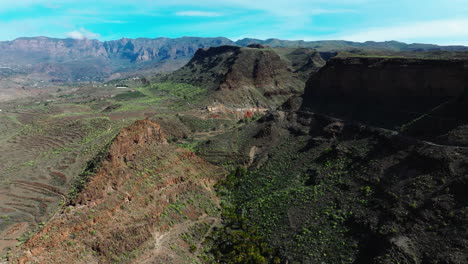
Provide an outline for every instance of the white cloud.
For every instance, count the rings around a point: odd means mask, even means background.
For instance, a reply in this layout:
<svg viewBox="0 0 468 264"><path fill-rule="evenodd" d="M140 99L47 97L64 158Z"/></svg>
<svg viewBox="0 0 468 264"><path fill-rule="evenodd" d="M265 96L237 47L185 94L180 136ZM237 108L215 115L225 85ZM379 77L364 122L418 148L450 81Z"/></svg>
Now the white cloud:
<svg viewBox="0 0 468 264"><path fill-rule="evenodd" d="M458 39L463 38L468 41L468 19L462 18L464 19L457 19L439 20L415 22L386 27L371 28L340 37L342 39L354 41L365 41L369 40L378 41L396 40L409 42L427 39Z"/></svg>
<svg viewBox="0 0 468 264"><path fill-rule="evenodd" d="M308 13L312 15L325 14L330 14L347 13L356 13L359 11L352 9L310 9L312 10L308 10Z"/></svg>
<svg viewBox="0 0 468 264"><path fill-rule="evenodd" d="M224 15L221 13L215 12L199 11L192 10L188 11L184 11L176 12L175 14L178 16L187 16L204 17L218 17Z"/></svg>
<svg viewBox="0 0 468 264"><path fill-rule="evenodd" d="M197 6L203 8L213 8L213 6L221 8L233 8L262 11L268 13L278 16L292 17L303 15L313 15L325 13L340 13L343 11L347 12L350 10L336 8L337 6L342 7L357 6L355 5L365 3L372 0L272 0L225 0L221 1L217 0L197 0ZM0 0L0 11L15 10L15 9L29 7L35 5L41 5L50 8L65 8L78 2L83 6L129 6L133 8L124 11L154 12L161 7L175 7L182 8L186 6L193 6L193 0L179 0L165 1L143 0L101 0L96 2L95 0L83 0L79 1L73 0L20 0L14 1ZM193 10L177 12L183 15L186 11L188 16L218 16L221 14L214 12L194 11ZM335 8L320 8L324 5L333 5Z"/></svg>
<svg viewBox="0 0 468 264"><path fill-rule="evenodd" d="M75 39L95 39L100 37L100 35L89 31L83 28L78 29L80 30L75 30L67 33L67 37Z"/></svg>

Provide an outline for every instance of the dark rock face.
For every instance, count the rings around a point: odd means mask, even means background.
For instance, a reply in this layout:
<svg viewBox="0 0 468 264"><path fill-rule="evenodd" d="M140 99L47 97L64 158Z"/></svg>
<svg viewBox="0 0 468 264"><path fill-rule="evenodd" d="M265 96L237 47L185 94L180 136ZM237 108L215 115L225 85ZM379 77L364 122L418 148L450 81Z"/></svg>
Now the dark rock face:
<svg viewBox="0 0 468 264"><path fill-rule="evenodd" d="M251 44L246 47L251 48L256 48L261 49L270 48L269 46L260 44Z"/></svg>
<svg viewBox="0 0 468 264"><path fill-rule="evenodd" d="M317 75L312 78L310 84L312 87L306 91L311 96L345 96L360 97L364 96L375 97L410 97L414 96L419 97L445 97L458 96L463 92L466 85L466 73L468 73L468 62L461 61L400 59L358 58L347 58L345 59L335 58Z"/></svg>
<svg viewBox="0 0 468 264"><path fill-rule="evenodd" d="M441 107L454 101L464 101L461 97L468 85L468 62L461 60L427 60L405 59L363 58L334 58L316 74L312 75L306 86L303 107L319 112L323 112L344 118L386 127L400 126L420 117L434 112ZM450 116L458 112L454 109L444 114ZM463 103L458 106L454 108L462 107Z"/></svg>

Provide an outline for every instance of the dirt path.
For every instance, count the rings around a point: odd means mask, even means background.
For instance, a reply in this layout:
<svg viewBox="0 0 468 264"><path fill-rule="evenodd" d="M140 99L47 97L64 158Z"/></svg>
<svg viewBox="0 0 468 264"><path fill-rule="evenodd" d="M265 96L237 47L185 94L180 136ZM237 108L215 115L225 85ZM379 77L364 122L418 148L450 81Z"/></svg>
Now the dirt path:
<svg viewBox="0 0 468 264"><path fill-rule="evenodd" d="M203 223L203 222L212 221L212 223L210 227L196 245L196 250L193 254L196 258L200 252L201 246L202 244L211 233L215 226L221 223L221 219L216 217L212 217L207 215L202 215L196 221L189 220L176 224L167 232L163 233L156 232L154 235L155 236L154 245L154 249L147 254L139 258L139 263L156 263L155 260L162 261L162 260L169 261L174 256L170 253L174 251L173 246L182 241L182 237L181 237L183 233L188 233L191 227L195 225Z"/></svg>
<svg viewBox="0 0 468 264"><path fill-rule="evenodd" d="M374 130L383 132L388 133L392 136L398 136L408 140L420 143L431 146L445 148L449 148L457 150L468 150L468 147L453 145L449 145L439 144L432 142L418 139L418 138L402 135L399 131L389 130L389 129L370 127L369 125L370 128Z"/></svg>
<svg viewBox="0 0 468 264"><path fill-rule="evenodd" d="M213 131L207 132L201 132L195 133L192 135L197 136L213 136L224 133L226 131L224 130L217 130Z"/></svg>
<svg viewBox="0 0 468 264"><path fill-rule="evenodd" d="M221 219L219 218L208 218L208 220L213 220L213 222L209 229L207 231L197 244L196 246L196 250L194 253L195 256L199 256L202 245L205 241L208 236L212 234L213 229L217 226L221 224Z"/></svg>
<svg viewBox="0 0 468 264"><path fill-rule="evenodd" d="M22 186L28 188L44 191L60 197L62 200L62 204L65 204L67 200L67 197L62 193L58 190L53 190L56 188L47 186L44 184L35 183L31 182L32 183L21 181L15 181L14 184ZM55 212L48 220L49 221L50 221L55 218L57 214L61 212L61 207L59 207Z"/></svg>
<svg viewBox="0 0 468 264"><path fill-rule="evenodd" d="M370 131L383 133L387 134L391 136L397 136L411 142L423 144L431 146L445 148L449 148L457 150L468 150L468 147L463 146L439 144L429 141L422 140L417 138L401 134L401 133L402 132L384 128L376 127L358 122L351 122L330 116L322 114L312 113L312 114L328 118L332 120L353 125L362 126L370 130ZM306 114L310 114L310 112L301 112Z"/></svg>

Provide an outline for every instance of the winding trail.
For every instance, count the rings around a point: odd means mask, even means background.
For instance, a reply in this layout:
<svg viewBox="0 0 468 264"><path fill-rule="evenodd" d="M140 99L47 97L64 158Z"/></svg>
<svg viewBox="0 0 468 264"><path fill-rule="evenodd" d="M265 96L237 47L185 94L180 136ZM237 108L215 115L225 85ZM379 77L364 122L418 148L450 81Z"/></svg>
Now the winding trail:
<svg viewBox="0 0 468 264"><path fill-rule="evenodd" d="M348 121L338 118L322 114L304 111L298 111L301 113L310 115L311 114L318 116L324 117L331 120L344 123L366 128L372 132L383 133L392 136L399 137L410 142L418 144L422 144L437 147L444 148L448 148L456 150L464 150L468 151L468 146L446 145L420 139L402 134L398 131L393 130L384 128L376 127L366 124L359 122Z"/></svg>
<svg viewBox="0 0 468 264"><path fill-rule="evenodd" d="M368 126L367 127L374 131L387 133L391 135L392 136L397 136L402 138L406 140L413 141L416 143L419 143L431 146L445 148L450 148L456 150L468 150L468 147L463 146L439 144L434 142L423 140L421 140L417 138L404 135L403 135L398 131L387 129Z"/></svg>

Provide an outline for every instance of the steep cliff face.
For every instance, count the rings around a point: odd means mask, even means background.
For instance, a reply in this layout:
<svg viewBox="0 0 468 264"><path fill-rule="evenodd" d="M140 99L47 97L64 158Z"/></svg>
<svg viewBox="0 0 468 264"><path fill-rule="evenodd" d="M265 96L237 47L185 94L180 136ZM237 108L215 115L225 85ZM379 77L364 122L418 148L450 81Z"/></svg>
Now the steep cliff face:
<svg viewBox="0 0 468 264"><path fill-rule="evenodd" d="M107 57L107 52L101 42L97 40L90 40L86 39L82 40L68 39L55 39L43 37L39 37L35 38L20 38L12 41L0 42L0 52L2 55L1 63L10 62L36 62L36 60L52 61L56 59L71 59L91 57Z"/></svg>
<svg viewBox="0 0 468 264"><path fill-rule="evenodd" d="M439 107L453 100L457 100L464 92L468 84L468 62L461 60L427 60L405 59L367 58L334 58L316 74L311 76L307 84L304 96L304 107L319 112L323 112L350 119L369 122L378 125L389 127L401 126L415 119L432 112Z"/></svg>
<svg viewBox="0 0 468 264"><path fill-rule="evenodd" d="M38 233L31 238L15 255L12 261L22 263L176 263L198 262L201 245L215 225L219 224L218 202L212 187L222 175L222 170L197 157L191 152L167 144L164 134L158 124L149 120L142 120L135 123L121 132L110 145L107 155L82 191Z"/></svg>
<svg viewBox="0 0 468 264"><path fill-rule="evenodd" d="M403 59L358 58L334 58L328 64L319 74L314 76L310 81L306 96L321 96L382 97L451 97L460 95L464 91L466 84L466 74L468 71L468 62L453 60L427 60Z"/></svg>
<svg viewBox="0 0 468 264"><path fill-rule="evenodd" d="M253 46L245 48L230 46L222 46L213 48L199 50L188 64L167 77L169 81L187 83L216 91L213 95L216 100L229 104L269 107L281 105L290 95L301 93L304 87L304 74L317 69L323 65L317 53L311 50L307 52L301 51L294 55L295 49L283 50L279 51L268 47L260 46Z"/></svg>
<svg viewBox="0 0 468 264"><path fill-rule="evenodd" d="M110 57L114 56L128 59L139 62L173 58L190 58L200 48L205 48L213 46L218 46L222 45L233 44L233 42L225 38L206 38L184 37L179 39L161 38L152 39L144 38L131 39L125 38L114 41L106 41L103 44Z"/></svg>
<svg viewBox="0 0 468 264"><path fill-rule="evenodd" d="M123 38L119 40L102 42L98 40L80 39L58 39L43 37L35 38L21 38L11 41L0 42L0 51L2 54L2 61L23 59L28 60L34 59L53 60L65 60L82 59L90 57L96 58L100 57L105 58L117 58L126 59L132 61L148 61L181 57L192 57L198 48L202 48L227 44L232 44L232 41L224 38L191 38L187 37L178 39L161 38L151 39L140 38L136 39ZM20 58L28 55L33 57Z"/></svg>

